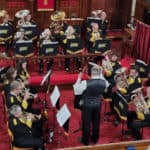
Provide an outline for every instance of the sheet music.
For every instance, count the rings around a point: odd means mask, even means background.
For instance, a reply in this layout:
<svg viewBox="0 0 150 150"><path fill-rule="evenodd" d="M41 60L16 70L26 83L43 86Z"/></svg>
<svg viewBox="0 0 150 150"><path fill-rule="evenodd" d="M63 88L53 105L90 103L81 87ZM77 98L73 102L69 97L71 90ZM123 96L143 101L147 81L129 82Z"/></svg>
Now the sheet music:
<svg viewBox="0 0 150 150"><path fill-rule="evenodd" d="M43 78L40 85L43 86L46 81L47 81L49 76L50 76L51 72L51 70L49 70L45 76Z"/></svg>
<svg viewBox="0 0 150 150"><path fill-rule="evenodd" d="M36 27L38 25L32 24L34 25L30 24L32 25L24 25L21 27L25 28L32 27Z"/></svg>
<svg viewBox="0 0 150 150"><path fill-rule="evenodd" d="M59 43L57 42L44 42L44 40L42 44L45 45L52 44L50 45L57 44Z"/></svg>
<svg viewBox="0 0 150 150"><path fill-rule="evenodd" d="M51 96L50 94L50 98L53 108L55 106L60 96L60 92L58 88L58 86L55 86L53 90Z"/></svg>
<svg viewBox="0 0 150 150"><path fill-rule="evenodd" d="M71 114L66 104L65 103L57 113L56 116L58 122L61 127L65 124L66 121L70 118Z"/></svg>
<svg viewBox="0 0 150 150"><path fill-rule="evenodd" d="M32 43L32 40L20 40L16 41L16 43L21 43L23 44L28 43Z"/></svg>
<svg viewBox="0 0 150 150"><path fill-rule="evenodd" d="M98 17L87 17L87 20L91 20L89 19L94 20L102 20Z"/></svg>

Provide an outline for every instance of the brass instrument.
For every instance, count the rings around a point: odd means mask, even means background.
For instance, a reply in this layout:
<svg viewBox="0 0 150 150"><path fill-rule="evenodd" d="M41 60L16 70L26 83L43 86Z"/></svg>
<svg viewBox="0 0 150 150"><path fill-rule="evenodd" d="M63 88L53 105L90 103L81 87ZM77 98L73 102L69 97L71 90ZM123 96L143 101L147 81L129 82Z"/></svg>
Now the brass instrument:
<svg viewBox="0 0 150 150"><path fill-rule="evenodd" d="M102 64L102 65L104 69L104 70L108 70L113 71L113 68L109 58L108 55L105 55L105 59L103 59Z"/></svg>
<svg viewBox="0 0 150 150"><path fill-rule="evenodd" d="M134 95L131 96L131 98L133 101L136 107L137 111L138 112L146 114L149 114L150 112L146 103L144 99L143 93L142 92L142 88L138 88L133 91L132 92Z"/></svg>
<svg viewBox="0 0 150 150"><path fill-rule="evenodd" d="M28 118L29 115L31 117L29 117L32 121L36 121L41 119L41 114L37 115L38 114L34 114L27 112L23 112L22 116L21 117L25 120L29 119Z"/></svg>
<svg viewBox="0 0 150 150"><path fill-rule="evenodd" d="M51 20L54 21L60 21L64 19L66 15L64 11L56 11L52 13L50 17Z"/></svg>
<svg viewBox="0 0 150 150"><path fill-rule="evenodd" d="M115 71L116 75L115 74L114 79L116 83L116 85L118 89L121 88L127 88L128 86L127 78L125 72L126 69L123 67L121 69L120 67L117 71L116 69L116 73Z"/></svg>
<svg viewBox="0 0 150 150"><path fill-rule="evenodd" d="M37 94L30 93L29 91L30 90L24 87L21 91L21 94L24 95L25 95L26 92L28 92L30 97L33 98L37 96Z"/></svg>

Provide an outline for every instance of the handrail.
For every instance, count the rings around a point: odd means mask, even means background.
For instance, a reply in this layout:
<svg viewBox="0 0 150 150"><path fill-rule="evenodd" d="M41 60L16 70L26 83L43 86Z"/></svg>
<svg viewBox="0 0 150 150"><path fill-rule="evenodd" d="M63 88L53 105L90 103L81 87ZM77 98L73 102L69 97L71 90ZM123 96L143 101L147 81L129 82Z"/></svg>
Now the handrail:
<svg viewBox="0 0 150 150"><path fill-rule="evenodd" d="M105 144L101 144L89 146L83 146L68 148L58 149L61 150L126 150L126 147L129 146L133 145L137 147L136 149L139 150L146 150L146 149L150 144L150 140L141 140L137 141L133 141L121 142L115 143ZM143 146L143 149L140 149L142 148ZM140 148L138 148L139 146Z"/></svg>

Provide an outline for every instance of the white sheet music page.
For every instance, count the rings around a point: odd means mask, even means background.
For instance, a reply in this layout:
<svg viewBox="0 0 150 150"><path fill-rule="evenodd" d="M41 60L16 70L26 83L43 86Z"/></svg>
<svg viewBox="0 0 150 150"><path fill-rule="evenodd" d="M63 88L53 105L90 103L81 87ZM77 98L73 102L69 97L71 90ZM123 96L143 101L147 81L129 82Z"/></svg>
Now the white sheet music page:
<svg viewBox="0 0 150 150"><path fill-rule="evenodd" d="M49 70L45 76L43 78L40 85L43 86L46 81L47 81L49 76L50 76L51 72L51 70Z"/></svg>
<svg viewBox="0 0 150 150"><path fill-rule="evenodd" d="M57 113L56 116L58 122L61 127L65 124L66 121L70 118L71 114L66 104L65 103Z"/></svg>
<svg viewBox="0 0 150 150"><path fill-rule="evenodd" d="M51 96L50 94L50 99L53 107L55 107L56 104L60 96L60 92L58 86L55 86L53 90Z"/></svg>

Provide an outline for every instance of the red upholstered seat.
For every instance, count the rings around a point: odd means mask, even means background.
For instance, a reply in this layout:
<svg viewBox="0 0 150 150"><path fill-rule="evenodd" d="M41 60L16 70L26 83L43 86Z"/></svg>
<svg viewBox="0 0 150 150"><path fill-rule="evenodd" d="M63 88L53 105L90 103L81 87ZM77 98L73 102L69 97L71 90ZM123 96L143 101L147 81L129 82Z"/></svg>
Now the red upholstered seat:
<svg viewBox="0 0 150 150"><path fill-rule="evenodd" d="M76 82L78 75L79 74L71 74L59 75L55 74L57 75L51 75L50 79L50 83L51 85L55 85L58 84L56 85L65 84L74 84ZM41 82L43 78L43 76L31 76L29 80L30 85L40 85ZM84 74L82 78L83 80L87 80L88 79L88 75L86 74Z"/></svg>

